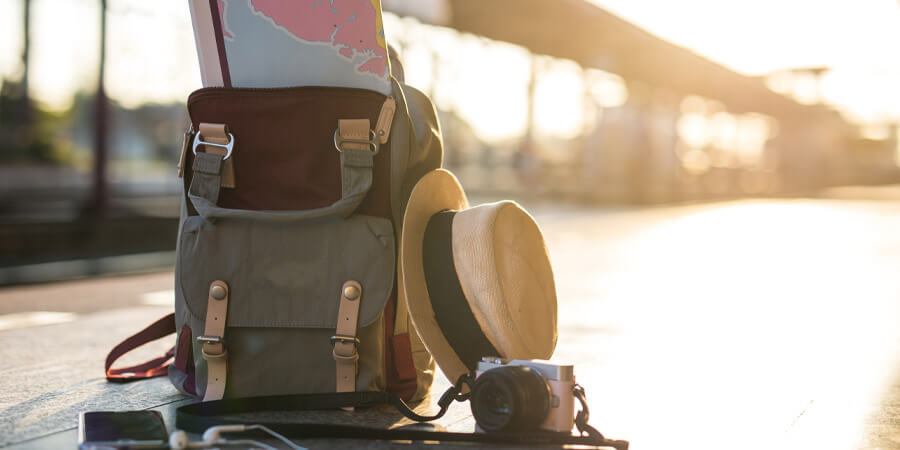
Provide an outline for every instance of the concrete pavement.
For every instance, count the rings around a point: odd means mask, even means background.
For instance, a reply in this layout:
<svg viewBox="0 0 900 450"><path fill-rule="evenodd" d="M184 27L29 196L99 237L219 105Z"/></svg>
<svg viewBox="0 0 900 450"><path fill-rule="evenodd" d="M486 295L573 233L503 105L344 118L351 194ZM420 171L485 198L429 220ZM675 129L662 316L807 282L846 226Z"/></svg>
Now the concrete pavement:
<svg viewBox="0 0 900 450"><path fill-rule="evenodd" d="M577 379L586 389L592 410L591 423L610 437L630 440L634 449L685 448L701 449L814 448L821 449L900 448L900 286L900 203L857 200L755 200L725 203L661 208L592 210L561 206L536 205L531 208L545 232L554 264L559 295L559 340L555 360L575 362ZM83 410L161 407L167 411L182 398L162 380L112 386L103 381L102 361L110 346L170 310L172 274L165 273L0 289L0 444L52 448L74 441L78 414ZM458 431L473 428L467 405L455 405L441 425ZM339 413L322 413L323 420L348 420ZM170 343L165 342L144 353L151 356ZM312 446L331 447L337 442L312 442Z"/></svg>

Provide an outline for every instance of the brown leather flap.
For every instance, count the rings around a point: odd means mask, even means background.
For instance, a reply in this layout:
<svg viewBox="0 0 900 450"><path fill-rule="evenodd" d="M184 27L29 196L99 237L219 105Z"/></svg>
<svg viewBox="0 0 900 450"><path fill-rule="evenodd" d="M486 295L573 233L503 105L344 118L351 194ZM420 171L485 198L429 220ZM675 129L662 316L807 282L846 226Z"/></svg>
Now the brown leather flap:
<svg viewBox="0 0 900 450"><path fill-rule="evenodd" d="M326 87L293 87L269 89L235 88L203 88L192 93L188 100L188 109L195 130L201 122L226 124L236 140L232 156L237 187L233 189L222 189L217 204L223 208L257 210L307 210L328 206L341 198L340 154L334 147L334 134L340 119L368 119L371 124L376 123L386 97L378 92L358 89ZM390 218L390 143L382 145L374 160L374 183L358 211L363 214ZM192 154L188 154L187 169L192 167ZM191 177L189 172L184 179L190 184Z"/></svg>

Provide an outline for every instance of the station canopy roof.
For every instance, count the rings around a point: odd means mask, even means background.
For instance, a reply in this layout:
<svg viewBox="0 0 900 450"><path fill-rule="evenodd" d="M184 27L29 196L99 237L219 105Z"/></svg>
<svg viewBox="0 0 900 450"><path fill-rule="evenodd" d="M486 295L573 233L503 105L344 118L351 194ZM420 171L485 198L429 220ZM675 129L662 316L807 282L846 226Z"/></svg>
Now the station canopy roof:
<svg viewBox="0 0 900 450"><path fill-rule="evenodd" d="M838 116L834 111L821 106L804 105L768 89L760 78L741 75L686 49L664 40L586 0L446 0L449 7L443 25L466 32L523 46L534 53L573 60L584 67L595 68L617 74L628 80L664 88L680 94L693 94L722 101L732 113L758 112L789 121ZM386 2L387 9L389 4L399 3L395 0Z"/></svg>

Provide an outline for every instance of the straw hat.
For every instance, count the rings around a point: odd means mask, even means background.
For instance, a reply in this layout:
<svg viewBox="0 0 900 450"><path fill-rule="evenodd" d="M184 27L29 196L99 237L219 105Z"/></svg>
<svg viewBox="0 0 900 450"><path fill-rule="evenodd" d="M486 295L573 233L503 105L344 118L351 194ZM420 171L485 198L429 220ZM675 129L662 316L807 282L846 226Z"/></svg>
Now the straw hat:
<svg viewBox="0 0 900 450"><path fill-rule="evenodd" d="M469 207L465 194L457 179L448 171L438 168L422 177L414 187L404 217L400 249L401 283L411 320L423 342L447 377L453 382L462 374L474 369L482 356L499 356L506 359L547 359L552 355L557 339L557 299L552 269L542 234L534 219L515 202L505 201Z"/></svg>

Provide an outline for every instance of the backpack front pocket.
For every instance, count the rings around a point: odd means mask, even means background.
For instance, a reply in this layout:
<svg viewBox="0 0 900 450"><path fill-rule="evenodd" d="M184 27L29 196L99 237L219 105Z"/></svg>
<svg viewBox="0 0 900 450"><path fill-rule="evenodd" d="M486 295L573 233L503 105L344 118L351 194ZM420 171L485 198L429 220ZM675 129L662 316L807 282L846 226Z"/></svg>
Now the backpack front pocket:
<svg viewBox="0 0 900 450"><path fill-rule="evenodd" d="M177 263L178 292L194 323L205 322L210 284L219 279L229 285L229 299L224 340L228 351L228 379L225 394L230 397L309 392L333 392L335 388L335 369L330 338L336 330L342 285L348 281L357 281L362 287L358 318L359 353L360 357L357 389L366 390L383 386L383 351L381 315L393 290L395 267L395 245L392 225L388 219L359 215L343 219L335 218L294 223L246 219L221 219L210 221L198 216L187 217L181 230ZM201 370L204 361L195 341L195 362ZM203 379L203 369L197 375Z"/></svg>

